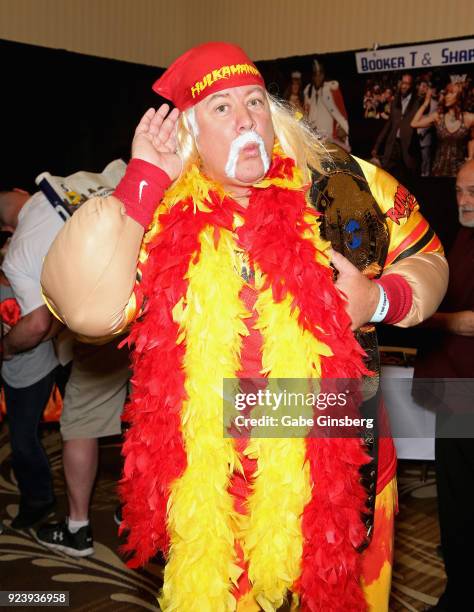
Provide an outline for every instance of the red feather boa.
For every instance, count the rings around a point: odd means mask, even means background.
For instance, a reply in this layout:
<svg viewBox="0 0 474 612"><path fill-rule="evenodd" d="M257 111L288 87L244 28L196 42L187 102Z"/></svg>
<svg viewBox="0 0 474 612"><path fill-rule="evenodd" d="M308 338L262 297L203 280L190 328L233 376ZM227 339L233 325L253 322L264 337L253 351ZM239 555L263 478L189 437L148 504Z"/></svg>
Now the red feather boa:
<svg viewBox="0 0 474 612"><path fill-rule="evenodd" d="M316 263L316 248L301 236L308 227L303 217L308 210L303 191L291 191L272 186L264 190L254 190L245 217L245 223L237 232L241 243L266 276L268 286L272 287L275 300L281 301L288 291L294 298L294 305L299 308L299 324L331 348L334 357L322 357L323 376L327 378L358 379L367 372L362 362L363 352L350 330L350 320L344 308L344 304L332 281L332 270ZM358 439L307 438L307 457L310 463L314 494L303 515L303 528L304 542L302 574L297 586L300 592L303 610L364 610L366 606L360 584L360 555L355 549L364 540L365 530L360 517L365 508L365 491L360 482L359 467L370 460ZM287 176L289 160L277 160L272 167L271 176ZM324 334L318 329L317 324L322 324Z"/></svg>
<svg viewBox="0 0 474 612"><path fill-rule="evenodd" d="M316 249L310 241L302 238L303 231L309 227L303 215L315 212L308 207L303 190L286 189L272 185L265 188L254 188L245 212L235 201L211 191L211 212L194 211L191 201L180 202L160 218L161 231L149 245L149 257L143 269L140 291L146 298L146 312L133 328L129 341L135 344L133 357L134 373L132 399L124 418L132 423L124 444L125 464L121 493L125 501L123 528L131 529L126 550L136 552L130 566L141 565L159 549L166 550L169 544L166 528L166 508L171 484L185 469L186 457L180 430L180 410L185 397L183 363L185 345L177 344L178 326L172 319L172 309L187 292L186 274L190 261L199 254L198 233L207 225L214 226L217 241L220 227L231 229L235 210L244 215L245 223L237 232L238 240L251 259L263 271L277 303L290 293L299 312L299 324L331 348L334 356L322 358L323 377L359 379L366 371L362 361L363 352L353 337L343 301L332 281L332 271L316 262ZM307 458L310 464L314 493L302 516L304 544L301 576L294 588L300 593L303 610L364 610L366 606L360 583L360 556L355 549L363 540L365 532L360 516L364 508L365 492L360 482L359 468L369 460L359 439L307 439ZM294 161L276 156L266 179L293 178Z"/></svg>
<svg viewBox="0 0 474 612"><path fill-rule="evenodd" d="M182 404L185 398L183 362L185 347L183 343L177 344L178 324L173 321L172 312L175 305L185 296L187 288L186 274L193 256L199 252L199 234L206 224L231 228L234 210L240 207L234 202L226 200L226 205L213 193L214 209L212 213L194 212L192 201L180 202L167 213L160 215L161 230L150 243L148 251L149 256L143 267L137 302L145 305L143 316L136 320L127 342L135 347L132 356L133 377L131 381L133 386L131 398L123 417L131 426L126 435L122 453L125 457L124 474L120 486L120 494L124 502L121 531L129 531L128 540L123 547L124 552L134 553L127 563L131 568L141 566L159 550L166 552L169 546L169 538L166 528L167 506L171 483L181 476L186 466L186 457L180 427L180 416Z"/></svg>
<svg viewBox="0 0 474 612"><path fill-rule="evenodd" d="M2 322L10 327L12 327L17 324L21 317L21 312L18 303L15 298L7 298L0 303L0 319Z"/></svg>

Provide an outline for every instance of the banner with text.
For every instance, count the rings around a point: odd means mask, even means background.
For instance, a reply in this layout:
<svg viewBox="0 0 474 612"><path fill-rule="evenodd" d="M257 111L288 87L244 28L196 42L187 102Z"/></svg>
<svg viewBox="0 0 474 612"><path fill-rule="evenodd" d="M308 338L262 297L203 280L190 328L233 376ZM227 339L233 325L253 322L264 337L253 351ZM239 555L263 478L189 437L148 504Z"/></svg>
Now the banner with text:
<svg viewBox="0 0 474 612"><path fill-rule="evenodd" d="M412 46L397 47L356 53L357 72L365 73L423 68L434 66L448 66L474 62L474 38L462 40L445 41L438 43L423 44Z"/></svg>

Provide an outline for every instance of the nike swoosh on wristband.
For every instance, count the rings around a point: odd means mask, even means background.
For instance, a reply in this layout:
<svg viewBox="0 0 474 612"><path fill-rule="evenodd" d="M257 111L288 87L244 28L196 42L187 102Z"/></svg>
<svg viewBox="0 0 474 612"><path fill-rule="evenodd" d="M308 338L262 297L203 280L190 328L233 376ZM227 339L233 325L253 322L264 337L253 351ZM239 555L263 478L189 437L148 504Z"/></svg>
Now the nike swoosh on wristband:
<svg viewBox="0 0 474 612"><path fill-rule="evenodd" d="M141 203L143 189L147 186L148 186L148 182L146 180L142 180L139 185L139 203Z"/></svg>

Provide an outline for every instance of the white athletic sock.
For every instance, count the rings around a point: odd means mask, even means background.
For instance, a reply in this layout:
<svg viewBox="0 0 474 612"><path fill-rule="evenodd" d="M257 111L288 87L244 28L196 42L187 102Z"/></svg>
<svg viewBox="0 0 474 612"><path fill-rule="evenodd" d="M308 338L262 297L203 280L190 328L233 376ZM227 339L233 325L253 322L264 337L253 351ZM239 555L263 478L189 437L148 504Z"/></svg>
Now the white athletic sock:
<svg viewBox="0 0 474 612"><path fill-rule="evenodd" d="M70 533L75 533L81 528L88 525L89 523L89 519L78 521L72 520L68 517L67 521L68 529Z"/></svg>

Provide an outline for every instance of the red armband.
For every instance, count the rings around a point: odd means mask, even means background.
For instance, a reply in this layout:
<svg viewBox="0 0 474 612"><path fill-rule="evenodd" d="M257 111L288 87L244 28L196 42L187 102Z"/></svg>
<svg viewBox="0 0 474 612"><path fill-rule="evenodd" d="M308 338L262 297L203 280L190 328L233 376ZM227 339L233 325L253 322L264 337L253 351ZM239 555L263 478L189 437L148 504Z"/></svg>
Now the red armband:
<svg viewBox="0 0 474 612"><path fill-rule="evenodd" d="M392 324L399 322L406 316L410 309L413 301L413 295L412 290L408 282L400 275L394 273L385 275L374 281L382 286L386 293L389 303L389 307L383 323Z"/></svg>
<svg viewBox="0 0 474 612"><path fill-rule="evenodd" d="M172 181L167 174L160 168L146 161L134 158L129 162L126 172L114 192L113 195L123 202L125 206L126 214L138 222L146 229L149 225L152 219L155 210Z"/></svg>

